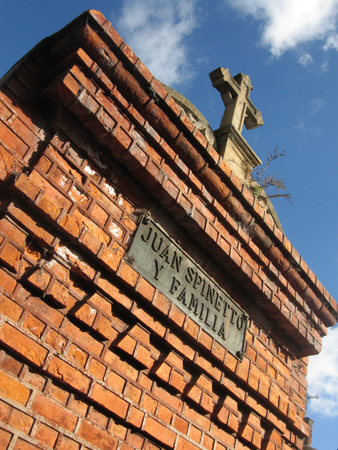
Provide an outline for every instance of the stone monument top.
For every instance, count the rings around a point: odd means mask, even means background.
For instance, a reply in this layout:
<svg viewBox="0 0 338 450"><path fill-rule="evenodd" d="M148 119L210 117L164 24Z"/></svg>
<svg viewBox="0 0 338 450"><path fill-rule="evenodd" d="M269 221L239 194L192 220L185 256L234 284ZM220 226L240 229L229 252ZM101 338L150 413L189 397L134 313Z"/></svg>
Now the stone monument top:
<svg viewBox="0 0 338 450"><path fill-rule="evenodd" d="M242 130L244 124L247 129L253 129L264 124L261 112L256 109L249 98L250 92L253 88L249 76L241 73L238 74L234 77L231 76L229 70L220 67L212 72L209 75L213 85L220 93L225 106L225 110L221 121L220 128L224 127L231 124L240 134Z"/></svg>

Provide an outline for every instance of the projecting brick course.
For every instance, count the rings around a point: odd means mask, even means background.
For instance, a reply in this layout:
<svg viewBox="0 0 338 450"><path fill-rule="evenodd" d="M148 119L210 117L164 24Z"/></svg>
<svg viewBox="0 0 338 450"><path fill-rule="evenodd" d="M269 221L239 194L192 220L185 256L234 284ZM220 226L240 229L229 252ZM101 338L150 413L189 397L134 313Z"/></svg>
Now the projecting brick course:
<svg viewBox="0 0 338 450"><path fill-rule="evenodd" d="M307 355L319 353L326 328L337 322L337 305L273 221L170 96L101 14L91 10L37 47L1 82L0 107L0 448L24 450L52 448L57 450L134 449L221 450L226 449L299 450L310 430L305 422ZM138 273L126 256L141 216L147 214L249 314L243 359L238 359Z"/></svg>

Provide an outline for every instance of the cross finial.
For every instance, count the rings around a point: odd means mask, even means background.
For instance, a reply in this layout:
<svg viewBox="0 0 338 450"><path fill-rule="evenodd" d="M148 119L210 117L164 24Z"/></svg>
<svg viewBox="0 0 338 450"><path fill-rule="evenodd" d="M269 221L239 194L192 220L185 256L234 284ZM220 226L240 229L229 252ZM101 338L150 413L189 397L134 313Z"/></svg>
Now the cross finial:
<svg viewBox="0 0 338 450"><path fill-rule="evenodd" d="M225 111L221 121L220 128L221 128L230 124L241 134L243 126L244 124L247 129L252 129L264 124L263 119L260 111L256 109L249 98L250 91L253 89L249 76L240 73L234 77L231 77L229 69L219 68L211 72L209 75L213 85L221 94L222 99L225 106Z"/></svg>

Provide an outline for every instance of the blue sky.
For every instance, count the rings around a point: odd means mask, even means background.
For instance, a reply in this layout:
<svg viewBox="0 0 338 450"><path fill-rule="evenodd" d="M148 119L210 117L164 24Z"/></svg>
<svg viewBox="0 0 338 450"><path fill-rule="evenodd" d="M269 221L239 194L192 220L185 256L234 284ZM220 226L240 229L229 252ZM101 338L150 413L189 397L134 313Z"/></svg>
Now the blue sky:
<svg viewBox="0 0 338 450"><path fill-rule="evenodd" d="M337 117L338 95L337 77L338 71L338 0L195 0L94 0L90 1L52 0L12 0L1 5L0 23L2 32L0 38L0 76L43 38L57 31L86 9L97 9L103 13L157 78L178 90L194 103L214 128L218 128L223 112L223 105L219 94L211 85L208 74L219 66L227 67L232 75L242 72L249 75L254 88L251 97L254 104L262 113L265 123L263 127L243 133L245 138L263 162L268 152L277 148L286 154L274 162L269 172L284 180L292 197L293 205L284 199L277 199L273 202L287 237L334 298L338 299L337 273L338 263L337 203L338 137ZM320 395L320 400L309 400L308 414L315 420L313 446L319 449L334 450L338 447L338 439L335 429L338 418L338 352L337 347L338 329L334 328L324 340L324 350L320 356L311 359L309 375L309 395Z"/></svg>

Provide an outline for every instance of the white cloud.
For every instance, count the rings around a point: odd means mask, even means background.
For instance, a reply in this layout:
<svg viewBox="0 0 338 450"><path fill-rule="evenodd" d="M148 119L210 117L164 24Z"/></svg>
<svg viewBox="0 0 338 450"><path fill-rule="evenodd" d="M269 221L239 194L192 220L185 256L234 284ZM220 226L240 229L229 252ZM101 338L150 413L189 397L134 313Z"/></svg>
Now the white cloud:
<svg viewBox="0 0 338 450"><path fill-rule="evenodd" d="M328 37L326 43L324 47L324 51L325 50L333 49L338 50L338 35L335 33L334 33L329 36Z"/></svg>
<svg viewBox="0 0 338 450"><path fill-rule="evenodd" d="M312 112L311 110L312 115L316 114L319 111L325 107L325 100L320 98L319 98L312 100L311 104L312 106Z"/></svg>
<svg viewBox="0 0 338 450"><path fill-rule="evenodd" d="M308 407L308 412L311 417L311 412L332 417L338 416L338 355L337 351L338 333L338 327L328 330L328 335L323 340L323 346L322 351L318 356L310 357L310 361L307 378L308 384L308 394L311 396L319 396L318 399L309 400Z"/></svg>
<svg viewBox="0 0 338 450"><path fill-rule="evenodd" d="M313 59L311 55L309 53L305 53L301 55L299 59L300 64L304 65L302 66L307 66L312 63L313 63Z"/></svg>
<svg viewBox="0 0 338 450"><path fill-rule="evenodd" d="M325 44L324 49L334 48L338 50L338 36L336 31L338 14L338 0L226 0L232 6L247 15L253 16L254 18L263 22L262 44L270 48L273 55L277 57L287 50L295 48L301 44L316 40L324 40Z"/></svg>
<svg viewBox="0 0 338 450"><path fill-rule="evenodd" d="M322 64L321 66L321 70L324 72L327 72L329 70L330 66L328 58L326 58Z"/></svg>
<svg viewBox="0 0 338 450"><path fill-rule="evenodd" d="M172 86L180 84L191 77L191 67L189 63L189 50L186 42L187 38L197 26L197 15L196 6L198 0L124 0L121 14L117 22L117 27L120 33L132 48L135 53L156 77L161 81Z"/></svg>

